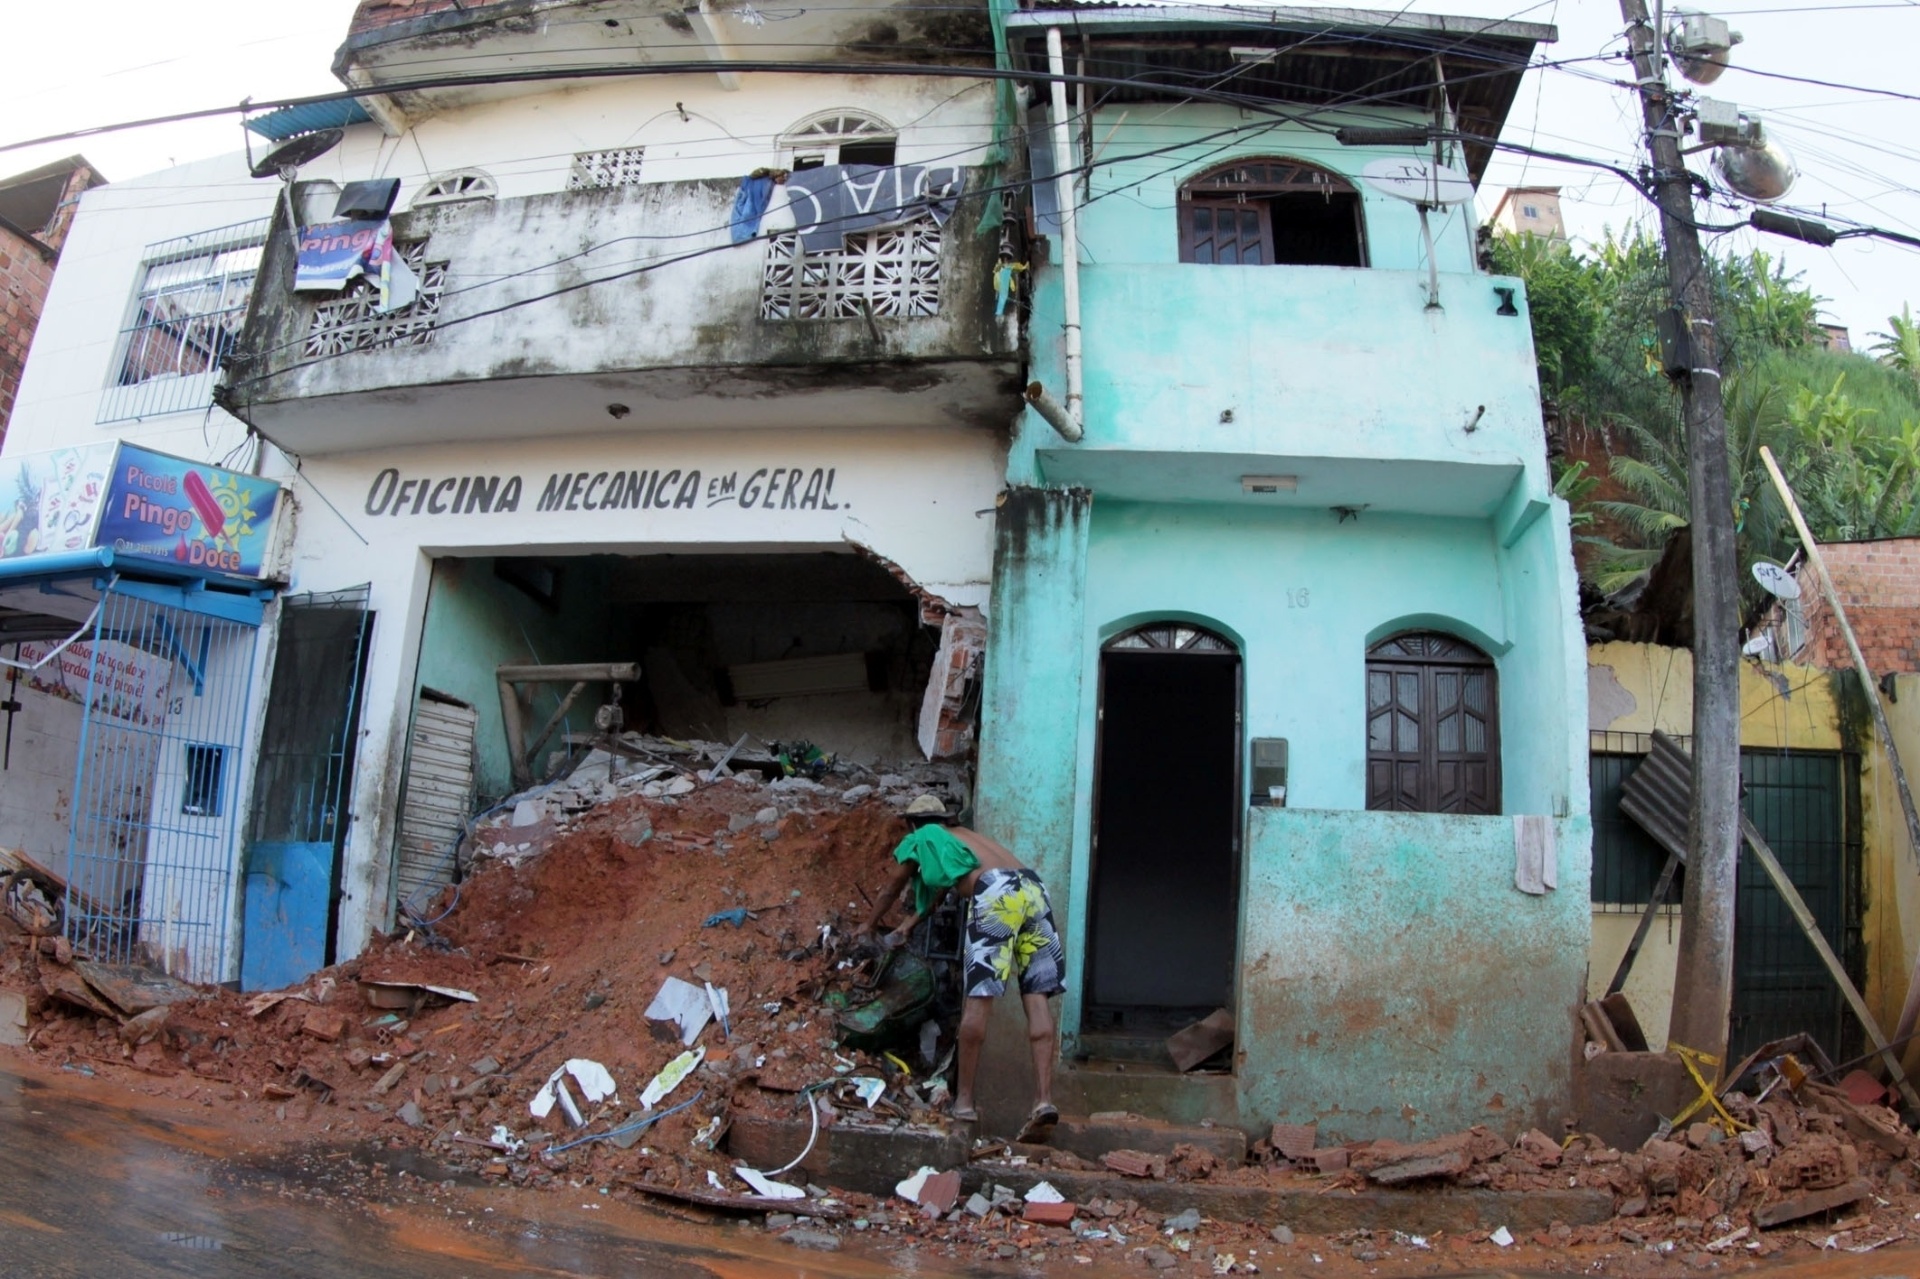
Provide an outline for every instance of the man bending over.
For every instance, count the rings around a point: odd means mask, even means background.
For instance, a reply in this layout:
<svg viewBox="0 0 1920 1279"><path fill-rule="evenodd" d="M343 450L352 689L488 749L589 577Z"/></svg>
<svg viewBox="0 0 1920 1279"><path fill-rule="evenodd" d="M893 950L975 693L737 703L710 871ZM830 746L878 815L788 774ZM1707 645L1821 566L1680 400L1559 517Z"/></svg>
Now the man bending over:
<svg viewBox="0 0 1920 1279"><path fill-rule="evenodd" d="M1027 1022L1036 1080L1036 1103L1017 1140L1045 1142L1060 1118L1051 1098L1051 1081L1057 1048L1056 1027L1048 999L1064 990L1064 955L1044 883L1002 844L976 831L927 823L899 842L893 853L900 865L860 933L870 935L909 883L914 889L913 913L882 940L890 949L904 944L912 927L935 909L948 890L967 900L963 989L966 997L958 1034L958 1082L952 1113L956 1119L976 1121L975 1080L992 1002L1017 978Z"/></svg>

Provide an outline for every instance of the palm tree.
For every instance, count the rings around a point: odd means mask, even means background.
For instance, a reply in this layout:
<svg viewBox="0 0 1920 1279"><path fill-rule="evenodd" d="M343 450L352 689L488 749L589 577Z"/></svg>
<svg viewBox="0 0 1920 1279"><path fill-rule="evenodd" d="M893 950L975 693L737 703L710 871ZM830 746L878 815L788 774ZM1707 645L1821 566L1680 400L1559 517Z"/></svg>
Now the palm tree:
<svg viewBox="0 0 1920 1279"><path fill-rule="evenodd" d="M1916 325L1911 315L1910 305L1903 304L1902 315L1888 317L1890 331L1871 334L1877 340L1871 349L1881 361L1903 372L1920 384L1920 326Z"/></svg>

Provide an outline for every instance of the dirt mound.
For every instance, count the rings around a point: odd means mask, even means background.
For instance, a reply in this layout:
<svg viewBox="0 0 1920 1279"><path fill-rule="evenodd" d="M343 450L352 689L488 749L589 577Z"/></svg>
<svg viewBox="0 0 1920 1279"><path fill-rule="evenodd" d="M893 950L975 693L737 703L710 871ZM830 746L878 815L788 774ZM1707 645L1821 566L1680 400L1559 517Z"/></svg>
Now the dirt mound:
<svg viewBox="0 0 1920 1279"><path fill-rule="evenodd" d="M704 1064L661 1103L663 1109L701 1093L702 1101L651 1129L646 1142L679 1152L656 1170L651 1156L594 1142L565 1162L573 1177L604 1165L678 1184L726 1164L692 1144L740 1084L766 1066L810 1085L883 1064L836 1048L831 1013L816 1002L824 989L850 980L837 946L867 914L904 826L893 806L875 799L849 804L833 789L766 787L732 778L674 799L623 794L579 815L537 855L517 863L490 860L423 914L433 926L379 939L362 955L275 996L219 991L171 1006L142 1036L48 998L37 965L57 962L27 947L14 981L34 994L34 1049L72 1063L125 1066L153 1076L233 1084L236 1103L265 1102L278 1122L392 1128L396 1118L420 1140L522 1181L549 1175L537 1162L495 1160L548 1132L555 1146L578 1134L559 1109L536 1121L527 1102L552 1072L577 1057L600 1062L615 1078L616 1098L582 1109L589 1120L638 1118L640 1092L683 1048L676 1026L643 1015L667 976L727 992L729 1024L703 1032ZM397 1008L370 1007L362 982L440 986L470 993L472 1000L396 990Z"/></svg>

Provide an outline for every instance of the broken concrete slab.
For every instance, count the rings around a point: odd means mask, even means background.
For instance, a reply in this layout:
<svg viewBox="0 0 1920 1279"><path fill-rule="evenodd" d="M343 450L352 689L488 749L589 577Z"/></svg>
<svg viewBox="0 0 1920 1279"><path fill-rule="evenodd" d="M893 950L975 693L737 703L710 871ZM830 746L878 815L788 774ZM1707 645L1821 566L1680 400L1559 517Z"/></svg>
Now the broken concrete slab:
<svg viewBox="0 0 1920 1279"><path fill-rule="evenodd" d="M1871 1186L1864 1180L1857 1179L1838 1186L1796 1194L1756 1209L1753 1214L1754 1223L1762 1230L1855 1203L1871 1194Z"/></svg>
<svg viewBox="0 0 1920 1279"><path fill-rule="evenodd" d="M21 993L13 991L0 991L0 1046L19 1047L26 1045L28 1035L28 1015L25 997Z"/></svg>
<svg viewBox="0 0 1920 1279"><path fill-rule="evenodd" d="M867 1126L843 1121L820 1129L812 1149L793 1173L796 1178L803 1173L815 1182L881 1196L891 1195L896 1184L920 1167L961 1168L968 1163L969 1141L965 1134L916 1125L897 1128ZM807 1118L779 1119L738 1113L729 1127L725 1144L728 1156L753 1167L781 1167L808 1143L811 1125ZM965 1189L979 1189L980 1179L963 1177Z"/></svg>
<svg viewBox="0 0 1920 1279"><path fill-rule="evenodd" d="M136 965L109 964L75 959L71 966L90 986L125 1015L133 1016L153 1008L199 997L200 993L193 987L168 975Z"/></svg>

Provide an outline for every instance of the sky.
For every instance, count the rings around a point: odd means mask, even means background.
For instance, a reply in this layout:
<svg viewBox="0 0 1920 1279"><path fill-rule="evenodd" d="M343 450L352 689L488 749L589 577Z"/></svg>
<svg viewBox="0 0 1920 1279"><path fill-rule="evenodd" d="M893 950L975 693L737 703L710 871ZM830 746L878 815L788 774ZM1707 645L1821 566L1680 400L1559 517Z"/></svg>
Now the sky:
<svg viewBox="0 0 1920 1279"><path fill-rule="evenodd" d="M93 0L84 6L19 5L8 15L8 46L0 58L0 144L100 124L239 102L329 91L339 87L327 70L354 8L353 0ZM1802 176L1780 205L1920 236L1920 101L1862 93L1860 87L1920 93L1908 71L1920 37L1920 0L1849 0L1821 5L1798 0L1729 0L1724 8L1699 7L1727 18L1744 36L1728 73L1702 94L1736 102L1793 154ZM1638 105L1623 86L1622 25L1613 0L1482 0L1412 0L1409 10L1554 23L1561 34L1539 57L1567 65L1529 72L1509 117L1504 138L1635 168L1639 156ZM1909 301L1920 305L1920 250L1861 238L1824 249L1745 230L1712 237L1723 251L1764 248L1824 299L1825 318L1849 327L1859 348ZM239 148L240 128L232 117L104 135L0 154L0 175L80 152L111 178L125 178ZM1481 187L1484 214L1507 184L1560 186L1570 234L1583 247L1651 219L1647 202L1617 177L1593 168L1502 154ZM1720 225L1744 220L1740 210L1707 209L1701 221ZM1779 74L1824 80L1850 88L1823 87L1778 79ZM1397 0L1372 0L1371 7L1398 12Z"/></svg>

